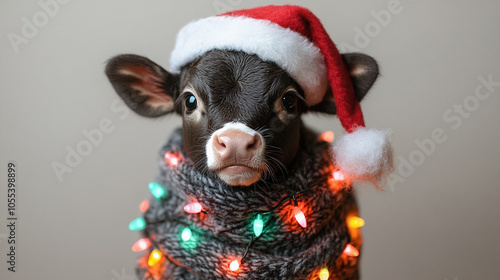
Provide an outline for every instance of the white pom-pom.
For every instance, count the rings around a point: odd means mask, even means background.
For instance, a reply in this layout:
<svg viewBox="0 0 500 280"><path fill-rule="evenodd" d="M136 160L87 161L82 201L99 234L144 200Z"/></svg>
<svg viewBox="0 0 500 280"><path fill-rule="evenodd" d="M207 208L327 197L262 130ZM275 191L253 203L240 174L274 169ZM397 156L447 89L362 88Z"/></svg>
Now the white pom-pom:
<svg viewBox="0 0 500 280"><path fill-rule="evenodd" d="M333 149L334 160L344 175L352 180L369 181L379 188L384 184L386 178L393 170L393 155L391 143L391 132L386 130L367 129L363 127L359 127L354 132L344 135L334 144Z"/></svg>

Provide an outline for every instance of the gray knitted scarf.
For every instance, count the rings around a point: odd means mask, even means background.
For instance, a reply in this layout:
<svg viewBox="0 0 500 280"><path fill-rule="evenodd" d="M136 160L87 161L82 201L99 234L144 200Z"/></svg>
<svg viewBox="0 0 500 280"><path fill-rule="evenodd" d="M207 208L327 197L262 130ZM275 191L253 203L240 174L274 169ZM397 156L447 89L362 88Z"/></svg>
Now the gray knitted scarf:
<svg viewBox="0 0 500 280"><path fill-rule="evenodd" d="M340 183L327 180L332 173L333 166L327 142L317 141L316 135L303 128L301 147L286 176L270 182L263 180L249 187L230 187L214 176L207 176L193 169L191 160L185 157L175 168L164 161L165 152L184 155L181 132L178 128L160 152L160 171L156 181L168 191L163 199L151 199L149 209L143 214L147 225L143 233L153 242L152 248L139 260L137 272L140 279L319 279L318 274L322 268L327 267L330 275L329 279L358 279L358 259L341 254L349 241L361 247L361 237L352 238L346 225L346 216L357 211L353 195ZM307 227L302 229L293 216L294 200L304 213L307 220ZM264 224L263 232L258 238L253 233L253 222L257 213L262 213ZM163 256L159 264L150 267L147 263L150 251L155 248L160 250ZM186 213L183 208L195 200L203 206L203 212L195 214ZM187 243L181 239L181 231L188 226L192 232L192 237ZM234 259L242 260L239 269L235 271L229 270L229 263Z"/></svg>

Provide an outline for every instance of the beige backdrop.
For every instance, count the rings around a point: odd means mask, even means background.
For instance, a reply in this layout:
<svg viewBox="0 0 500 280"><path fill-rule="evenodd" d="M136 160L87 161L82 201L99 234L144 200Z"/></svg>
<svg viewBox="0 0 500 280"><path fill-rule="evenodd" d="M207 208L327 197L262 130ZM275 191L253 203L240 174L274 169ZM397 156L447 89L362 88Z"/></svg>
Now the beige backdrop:
<svg viewBox="0 0 500 280"><path fill-rule="evenodd" d="M177 116L153 120L138 117L122 107L103 73L104 62L114 54L133 53L144 55L167 67L176 32L189 21L227 10L267 4L272 1L213 0L201 1L107 1L1 0L0 8L0 279L133 279L135 259L140 255L129 250L140 235L127 229L128 222L139 215L138 204L149 195L147 184L155 176L157 151L172 130L181 123ZM322 21L336 43L345 51L360 51L371 55L379 61L382 75L362 105L368 126L393 129L397 168L395 175L382 193L369 186L359 186L358 191L362 215L366 220L362 271L363 279L434 279L438 280L499 279L500 226L499 222L500 134L498 127L500 99L500 34L500 1L421 1L401 0L343 1L290 1L309 7ZM17 163L16 242L16 273L7 271L8 238L7 217L7 164L11 159ZM339 135L343 132L336 118L308 116L305 121L319 131L332 130ZM87 134L100 130L103 137L88 145ZM79 159L68 155L77 148L87 154ZM53 168L58 164L66 166L59 178Z"/></svg>

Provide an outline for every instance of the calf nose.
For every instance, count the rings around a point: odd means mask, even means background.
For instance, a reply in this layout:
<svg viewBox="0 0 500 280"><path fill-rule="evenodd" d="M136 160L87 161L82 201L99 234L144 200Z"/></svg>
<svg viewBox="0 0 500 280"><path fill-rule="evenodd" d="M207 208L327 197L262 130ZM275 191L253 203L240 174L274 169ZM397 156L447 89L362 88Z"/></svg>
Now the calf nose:
<svg viewBox="0 0 500 280"><path fill-rule="evenodd" d="M229 130L214 137L213 144L214 151L220 158L223 161L230 159L234 159L236 164L241 161L248 160L252 159L256 152L260 150L262 143L260 137L256 134L252 135L241 131L235 130Z"/></svg>

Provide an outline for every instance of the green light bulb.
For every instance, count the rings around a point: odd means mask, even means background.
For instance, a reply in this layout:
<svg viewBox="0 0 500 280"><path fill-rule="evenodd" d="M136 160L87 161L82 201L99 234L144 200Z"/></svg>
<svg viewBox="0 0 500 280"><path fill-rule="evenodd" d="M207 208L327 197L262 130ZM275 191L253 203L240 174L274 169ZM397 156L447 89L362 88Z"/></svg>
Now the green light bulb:
<svg viewBox="0 0 500 280"><path fill-rule="evenodd" d="M182 232L181 235L183 241L189 241L191 239L192 233L189 227L185 227Z"/></svg>
<svg viewBox="0 0 500 280"><path fill-rule="evenodd" d="M146 226L146 222L143 217L139 217L130 222L129 227L130 230L132 231L136 231L143 230Z"/></svg>
<svg viewBox="0 0 500 280"><path fill-rule="evenodd" d="M149 189L152 195L157 199L163 198L166 194L166 190L159 184L155 182L151 182L150 184L149 182Z"/></svg>
<svg viewBox="0 0 500 280"><path fill-rule="evenodd" d="M189 253L195 253L195 249L197 248L198 244L199 235L194 232L188 227L184 227L181 232L180 236L180 240L179 244L181 248L182 248Z"/></svg>
<svg viewBox="0 0 500 280"><path fill-rule="evenodd" d="M261 214L258 214L253 223L253 227L254 233L258 238L260 236L263 230L263 223L264 225Z"/></svg>

